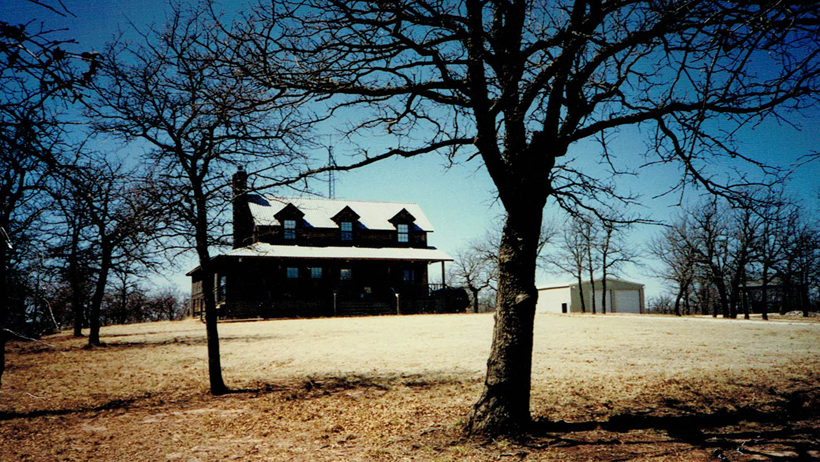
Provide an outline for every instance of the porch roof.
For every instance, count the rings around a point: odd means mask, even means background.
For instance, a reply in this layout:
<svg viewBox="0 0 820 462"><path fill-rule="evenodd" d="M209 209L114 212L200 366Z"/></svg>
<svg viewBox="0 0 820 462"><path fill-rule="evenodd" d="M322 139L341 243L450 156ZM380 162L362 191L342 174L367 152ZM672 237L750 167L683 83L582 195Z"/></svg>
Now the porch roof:
<svg viewBox="0 0 820 462"><path fill-rule="evenodd" d="M322 247L310 246L276 245L264 243L255 243L249 246L235 249L225 254L226 256L249 257L303 258L314 259L378 260L396 260L437 262L454 260L449 255L442 251L432 247L422 248L386 247L377 248L346 246L336 246Z"/></svg>
<svg viewBox="0 0 820 462"><path fill-rule="evenodd" d="M238 257L312 259L357 260L387 260L410 261L424 261L430 263L454 260L446 253L433 247L423 248L410 248L394 247L368 248L351 246L341 247L320 247L285 245L273 245L265 243L254 243L252 245L232 250L224 254L218 255L213 258ZM199 266L187 273L188 277L199 270Z"/></svg>

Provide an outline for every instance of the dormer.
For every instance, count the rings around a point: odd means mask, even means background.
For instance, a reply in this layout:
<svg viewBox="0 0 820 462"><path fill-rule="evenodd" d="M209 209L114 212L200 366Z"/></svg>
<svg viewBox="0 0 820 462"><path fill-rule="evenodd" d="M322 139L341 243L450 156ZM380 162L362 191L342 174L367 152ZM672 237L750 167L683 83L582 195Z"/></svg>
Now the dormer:
<svg viewBox="0 0 820 462"><path fill-rule="evenodd" d="M354 240L354 231L357 227L360 216L348 206L345 206L344 208L331 218L339 227L339 239L344 243L352 243Z"/></svg>
<svg viewBox="0 0 820 462"><path fill-rule="evenodd" d="M403 207L398 213L388 220L392 224L396 227L397 236L396 237L396 242L400 245L410 245L410 234L416 218Z"/></svg>
<svg viewBox="0 0 820 462"><path fill-rule="evenodd" d="M298 231L302 226L304 213L291 203L289 203L284 208L274 215L274 217L282 226L282 237L285 242L296 242L298 235Z"/></svg>

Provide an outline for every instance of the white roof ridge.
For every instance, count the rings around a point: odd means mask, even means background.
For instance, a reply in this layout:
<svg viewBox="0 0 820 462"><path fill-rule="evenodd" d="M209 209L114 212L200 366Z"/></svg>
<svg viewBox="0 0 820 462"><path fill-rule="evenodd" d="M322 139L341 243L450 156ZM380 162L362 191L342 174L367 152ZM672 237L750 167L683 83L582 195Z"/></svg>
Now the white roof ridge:
<svg viewBox="0 0 820 462"><path fill-rule="evenodd" d="M271 197L283 203L288 199L309 200L316 200L340 202L354 202L380 204L397 204L395 205L405 204L420 205L416 202L410 201L389 201L381 200L359 199L326 198L319 196L277 196L270 194L263 194L250 192L251 194L255 194L264 198Z"/></svg>

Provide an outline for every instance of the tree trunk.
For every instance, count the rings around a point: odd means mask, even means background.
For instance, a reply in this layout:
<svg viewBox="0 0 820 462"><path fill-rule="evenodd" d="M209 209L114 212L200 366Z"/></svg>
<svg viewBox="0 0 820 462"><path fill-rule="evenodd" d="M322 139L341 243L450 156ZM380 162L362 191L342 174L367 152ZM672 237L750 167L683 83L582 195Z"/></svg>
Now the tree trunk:
<svg viewBox="0 0 820 462"><path fill-rule="evenodd" d="M196 212L197 213L195 235L195 243L202 275L202 288L204 301L210 390L212 395L222 395L230 391L225 384L222 375L219 339L217 324L217 313L216 306L214 273L209 252L208 241L208 221L206 203L204 196L199 189L199 185L194 183L193 188L195 192Z"/></svg>
<svg viewBox="0 0 820 462"><path fill-rule="evenodd" d="M721 309L721 313L724 318L730 318L728 297L726 285L723 280L716 281L716 285L718 289L719 300Z"/></svg>
<svg viewBox="0 0 820 462"><path fill-rule="evenodd" d="M582 289L582 270L583 269L579 268L578 273L578 284L581 306L581 311L582 313L586 313L586 307L583 290Z"/></svg>
<svg viewBox="0 0 820 462"><path fill-rule="evenodd" d="M82 337L83 317L83 306L82 285L80 279L79 256L79 226L74 226L72 230L71 245L69 265L73 317L73 337Z"/></svg>
<svg viewBox="0 0 820 462"><path fill-rule="evenodd" d="M95 291L91 301L89 320L90 332L89 330L88 346L101 346L100 335L100 311L107 283L107 279L111 265L112 252L107 238L103 238L101 245L101 260L98 278L95 287Z"/></svg>
<svg viewBox="0 0 820 462"><path fill-rule="evenodd" d="M606 286L607 288L606 279L606 271L603 272L602 285L602 296L601 313L605 315L606 313Z"/></svg>
<svg viewBox="0 0 820 462"><path fill-rule="evenodd" d="M744 272L741 279L741 302L743 313L744 319L750 319L749 306L748 294L747 285L747 279L745 271Z"/></svg>
<svg viewBox="0 0 820 462"><path fill-rule="evenodd" d="M2 386L2 376L5 369L5 346L7 339L5 329L5 325L9 318L8 307L8 294L6 282L7 280L7 244L0 235L0 389ZM1 232L5 232L5 220L0 220Z"/></svg>
<svg viewBox="0 0 820 462"><path fill-rule="evenodd" d="M2 329L2 325L0 325L0 389L2 389L2 378L4 373L5 367L5 346L7 342L7 337L6 332Z"/></svg>
<svg viewBox="0 0 820 462"><path fill-rule="evenodd" d="M473 312L475 313L479 313L479 302L478 295L480 290L475 288L476 287L469 286L470 291L472 292L473 298Z"/></svg>
<svg viewBox="0 0 820 462"><path fill-rule="evenodd" d="M680 305L685 289L685 285L681 285L677 294L674 306L674 314L677 316L681 316Z"/></svg>
<svg viewBox="0 0 820 462"><path fill-rule="evenodd" d="M763 268L762 277L761 297L762 315L762 320L768 320L768 270L768 266L764 264Z"/></svg>
<svg viewBox="0 0 820 462"><path fill-rule="evenodd" d="M203 274L202 287L204 299L208 362L209 381L211 394L216 395L220 395L230 392L225 384L222 376L219 338L217 324L217 315L215 295L214 273L209 260L200 260L200 266Z"/></svg>
<svg viewBox="0 0 820 462"><path fill-rule="evenodd" d="M592 259L591 248L590 244L590 249L588 254L589 256L588 260L589 266L590 296L591 294L591 313L596 314L595 286L594 281L594 272Z"/></svg>
<svg viewBox="0 0 820 462"><path fill-rule="evenodd" d="M534 315L538 295L534 280L542 207L524 207L525 211L509 212L504 226L499 253L499 282L494 332L483 392L470 415L466 428L469 434L491 436L520 434L525 431L531 422L529 409L532 357Z"/></svg>

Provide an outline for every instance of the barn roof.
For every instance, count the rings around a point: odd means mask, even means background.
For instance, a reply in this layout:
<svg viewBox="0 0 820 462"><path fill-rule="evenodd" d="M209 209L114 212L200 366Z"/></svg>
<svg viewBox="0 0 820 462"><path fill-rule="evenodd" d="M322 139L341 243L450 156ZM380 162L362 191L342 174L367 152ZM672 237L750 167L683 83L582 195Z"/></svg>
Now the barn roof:
<svg viewBox="0 0 820 462"><path fill-rule="evenodd" d="M418 205L414 203L363 201L306 197L277 197L265 195L248 195L249 206L255 224L259 226L280 226L280 222L275 216L291 204L304 214L303 219L306 226L318 228L338 228L338 224L332 219L347 207L359 216L358 223L364 228L374 230L395 230L396 226L390 220L403 212L415 219L413 223L417 229L427 232L434 232L433 227Z"/></svg>
<svg viewBox="0 0 820 462"><path fill-rule="evenodd" d="M578 281L574 281L572 282L562 283L539 287L538 290L546 290L566 288L573 287L578 287ZM644 284L607 277L607 283L616 283L627 286L635 286L636 288L645 286ZM601 287L597 285L602 283L602 279L601 278L595 280L596 287ZM583 280L583 285L585 286L589 285L589 280Z"/></svg>

